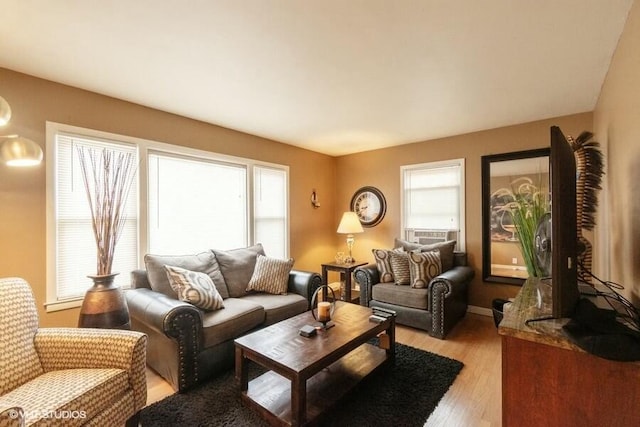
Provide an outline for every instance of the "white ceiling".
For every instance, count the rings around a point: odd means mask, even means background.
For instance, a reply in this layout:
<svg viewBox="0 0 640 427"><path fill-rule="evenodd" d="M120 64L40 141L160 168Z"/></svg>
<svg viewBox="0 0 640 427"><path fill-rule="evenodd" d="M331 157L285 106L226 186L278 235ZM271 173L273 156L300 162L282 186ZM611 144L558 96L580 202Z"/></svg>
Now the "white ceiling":
<svg viewBox="0 0 640 427"><path fill-rule="evenodd" d="M632 0L151 0L0 0L0 66L136 103L332 155L340 155L593 110Z"/></svg>

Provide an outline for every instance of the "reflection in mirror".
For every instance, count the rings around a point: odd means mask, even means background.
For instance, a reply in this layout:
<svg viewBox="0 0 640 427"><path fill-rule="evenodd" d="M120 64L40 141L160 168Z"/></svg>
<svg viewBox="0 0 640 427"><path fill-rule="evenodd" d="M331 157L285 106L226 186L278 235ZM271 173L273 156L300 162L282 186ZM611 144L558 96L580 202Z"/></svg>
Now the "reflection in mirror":
<svg viewBox="0 0 640 427"><path fill-rule="evenodd" d="M518 284L522 284L527 277L535 275L534 248L533 236L538 220L549 208L549 149L541 149L482 157L483 217L483 277L485 281Z"/></svg>

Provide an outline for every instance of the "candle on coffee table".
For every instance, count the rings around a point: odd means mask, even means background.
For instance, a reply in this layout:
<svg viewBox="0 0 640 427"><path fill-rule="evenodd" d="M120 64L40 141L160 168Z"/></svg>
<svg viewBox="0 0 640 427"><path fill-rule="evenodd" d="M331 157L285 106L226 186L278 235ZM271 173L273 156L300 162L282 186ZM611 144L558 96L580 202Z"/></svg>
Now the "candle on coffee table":
<svg viewBox="0 0 640 427"><path fill-rule="evenodd" d="M328 322L330 319L330 302L323 301L318 303L318 320L321 322Z"/></svg>

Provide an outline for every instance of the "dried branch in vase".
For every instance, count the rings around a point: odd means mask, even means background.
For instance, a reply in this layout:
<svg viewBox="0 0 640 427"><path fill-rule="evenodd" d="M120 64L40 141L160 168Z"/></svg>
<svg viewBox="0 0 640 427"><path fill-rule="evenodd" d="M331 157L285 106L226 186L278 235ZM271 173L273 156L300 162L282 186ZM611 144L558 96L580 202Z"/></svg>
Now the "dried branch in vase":
<svg viewBox="0 0 640 427"><path fill-rule="evenodd" d="M97 275L106 275L111 274L115 248L126 221L126 215L125 208L129 193L135 177L135 160L133 154L115 151L107 148L99 149L88 147L77 146L77 151L81 167L87 198L91 213L93 231L97 248Z"/></svg>

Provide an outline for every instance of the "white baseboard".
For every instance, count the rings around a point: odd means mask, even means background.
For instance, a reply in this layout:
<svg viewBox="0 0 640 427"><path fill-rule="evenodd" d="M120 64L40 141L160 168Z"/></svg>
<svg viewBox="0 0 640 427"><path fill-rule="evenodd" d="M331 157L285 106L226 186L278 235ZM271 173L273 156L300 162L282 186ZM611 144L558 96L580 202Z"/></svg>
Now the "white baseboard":
<svg viewBox="0 0 640 427"><path fill-rule="evenodd" d="M484 316L493 317L493 313L491 309L477 306L469 305L467 311L467 312L475 314L484 315Z"/></svg>

